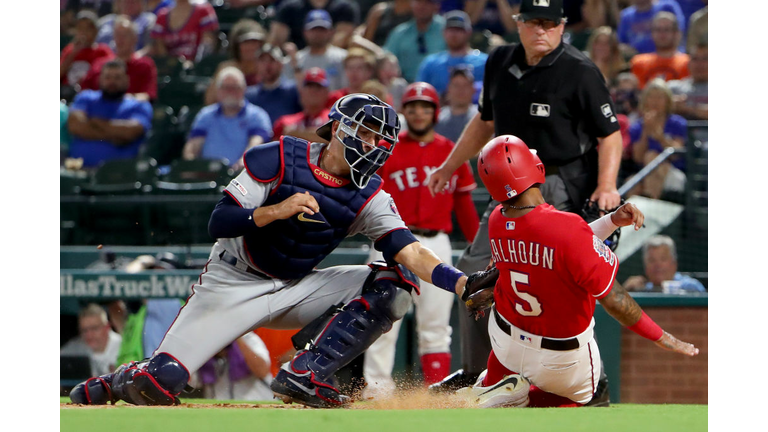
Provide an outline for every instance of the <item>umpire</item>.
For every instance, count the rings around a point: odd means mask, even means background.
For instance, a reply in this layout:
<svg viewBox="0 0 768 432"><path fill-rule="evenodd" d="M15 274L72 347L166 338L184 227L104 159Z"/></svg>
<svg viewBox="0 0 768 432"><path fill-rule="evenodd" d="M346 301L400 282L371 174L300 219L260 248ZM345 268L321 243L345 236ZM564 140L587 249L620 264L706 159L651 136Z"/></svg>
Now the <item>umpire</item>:
<svg viewBox="0 0 768 432"><path fill-rule="evenodd" d="M545 200L559 210L579 213L587 199L596 202L601 210L619 207L620 199L616 184L622 149L619 126L607 86L599 69L577 49L562 42L565 22L561 0L523 0L516 18L521 42L498 47L491 52L487 61L478 114L468 123L451 155L432 175L429 181L430 191L434 194L442 191L453 172L463 163L476 155L494 135L515 135L534 148L545 165L546 181L541 188ZM459 313L463 369L451 375L442 382L433 386L434 390L449 389L473 384L478 374L484 370L491 348L487 330L487 317L478 321L471 320L468 313ZM487 223L490 213L499 203L492 201L484 214L475 240L464 252L456 266L466 273L484 269L491 262ZM607 403L607 390L604 378L597 392L606 390L604 395L595 394L594 403Z"/></svg>

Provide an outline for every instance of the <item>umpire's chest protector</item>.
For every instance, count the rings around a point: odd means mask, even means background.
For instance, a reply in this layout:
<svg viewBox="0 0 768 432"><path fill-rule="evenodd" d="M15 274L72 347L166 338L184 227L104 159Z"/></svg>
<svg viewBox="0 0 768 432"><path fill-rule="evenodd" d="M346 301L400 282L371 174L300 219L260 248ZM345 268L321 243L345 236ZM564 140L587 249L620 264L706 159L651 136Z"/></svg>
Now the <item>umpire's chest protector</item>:
<svg viewBox="0 0 768 432"><path fill-rule="evenodd" d="M308 141L284 135L280 140L279 151L248 151L245 156L245 164L251 177L262 182L278 180L278 184L262 206L278 204L295 194L309 191L319 204L320 212L314 215L300 213L284 220L277 220L244 237L244 245L250 259L257 267L272 276L281 279L298 279L312 271L327 255L331 253L348 234L350 227L360 211L381 187L382 182L379 176L373 176L365 189L359 189L346 179L340 179L324 171L309 161L310 147ZM278 171L261 178L262 170L254 171L256 167L279 167Z"/></svg>

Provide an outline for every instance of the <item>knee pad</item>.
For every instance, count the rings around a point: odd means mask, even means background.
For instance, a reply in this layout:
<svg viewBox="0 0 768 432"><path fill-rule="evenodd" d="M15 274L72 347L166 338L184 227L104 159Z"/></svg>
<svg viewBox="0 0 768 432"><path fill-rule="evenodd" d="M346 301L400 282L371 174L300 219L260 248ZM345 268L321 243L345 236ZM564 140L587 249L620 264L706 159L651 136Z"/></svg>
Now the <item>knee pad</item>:
<svg viewBox="0 0 768 432"><path fill-rule="evenodd" d="M381 318L388 323L385 332L391 328L392 323L404 317L410 307L412 300L411 293L402 288L396 283L387 279L376 279L363 294L361 298L366 301L372 314Z"/></svg>
<svg viewBox="0 0 768 432"><path fill-rule="evenodd" d="M167 353L159 353L146 362L123 365L116 371L112 388L114 394L127 402L137 405L173 405L179 403L177 396L184 388L190 376L186 368L177 360Z"/></svg>

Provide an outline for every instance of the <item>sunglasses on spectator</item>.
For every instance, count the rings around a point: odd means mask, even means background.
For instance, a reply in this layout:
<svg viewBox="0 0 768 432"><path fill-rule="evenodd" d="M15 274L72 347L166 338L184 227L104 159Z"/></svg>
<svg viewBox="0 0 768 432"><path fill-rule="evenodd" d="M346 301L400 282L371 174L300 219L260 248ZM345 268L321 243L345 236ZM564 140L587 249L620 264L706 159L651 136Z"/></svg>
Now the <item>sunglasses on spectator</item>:
<svg viewBox="0 0 768 432"><path fill-rule="evenodd" d="M531 29L535 29L540 27L546 31L550 31L557 27L561 23L550 20L542 19L533 19L525 20L519 17L518 21L524 24L527 28Z"/></svg>
<svg viewBox="0 0 768 432"><path fill-rule="evenodd" d="M419 34L417 38L418 53L423 55L428 53L427 52L426 42L425 39L424 34Z"/></svg>

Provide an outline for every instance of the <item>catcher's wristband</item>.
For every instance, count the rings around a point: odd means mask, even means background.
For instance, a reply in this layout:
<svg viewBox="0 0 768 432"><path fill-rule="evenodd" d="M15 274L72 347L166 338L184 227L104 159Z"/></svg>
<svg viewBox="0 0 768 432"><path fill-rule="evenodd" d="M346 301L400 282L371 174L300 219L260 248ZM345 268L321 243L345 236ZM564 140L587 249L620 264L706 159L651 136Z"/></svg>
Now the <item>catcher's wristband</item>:
<svg viewBox="0 0 768 432"><path fill-rule="evenodd" d="M455 293L455 288L458 281L465 274L457 269L444 263L441 263L435 267L431 275L432 284L451 293Z"/></svg>
<svg viewBox="0 0 768 432"><path fill-rule="evenodd" d="M643 310L640 320L633 325L628 327L628 329L645 338L654 341L658 341L663 335L663 331Z"/></svg>

